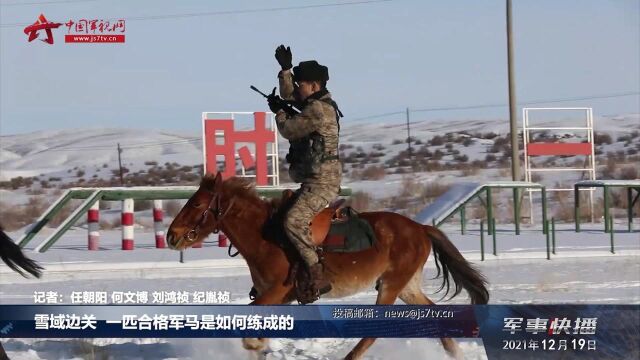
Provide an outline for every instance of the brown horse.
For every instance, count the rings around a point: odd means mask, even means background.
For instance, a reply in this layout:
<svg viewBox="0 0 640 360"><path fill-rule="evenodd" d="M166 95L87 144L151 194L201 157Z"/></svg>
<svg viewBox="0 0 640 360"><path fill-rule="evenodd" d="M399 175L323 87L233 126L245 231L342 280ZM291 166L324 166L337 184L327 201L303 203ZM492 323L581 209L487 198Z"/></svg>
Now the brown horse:
<svg viewBox="0 0 640 360"><path fill-rule="evenodd" d="M325 297L343 297L376 287L378 291L376 304L393 304L398 297L407 304L434 305L421 289L423 268L432 249L439 275L442 268L442 287L449 291L449 276L454 280L454 297L464 288L469 293L472 304L486 304L489 297L484 277L468 263L445 235L435 227L425 226L399 214L387 212L366 212L358 215L370 223L377 237L376 246L359 252L347 253L326 253L324 257L325 275L331 282L334 288ZM167 242L170 248L180 250L202 241L212 232L223 231L247 262L257 295L252 304L286 304L295 300L295 289L287 280L291 264L284 250L277 241L265 239L263 226L273 211L273 203L260 198L252 185L243 179L233 178L223 181L219 172L215 177L208 175L203 178L199 188L176 217L167 232ZM364 353L374 342L376 338L363 338L348 355L345 359L360 359ZM244 348L258 352L266 348L268 339L243 339ZM456 342L449 338L441 338L442 343L448 354L460 359L462 355Z"/></svg>

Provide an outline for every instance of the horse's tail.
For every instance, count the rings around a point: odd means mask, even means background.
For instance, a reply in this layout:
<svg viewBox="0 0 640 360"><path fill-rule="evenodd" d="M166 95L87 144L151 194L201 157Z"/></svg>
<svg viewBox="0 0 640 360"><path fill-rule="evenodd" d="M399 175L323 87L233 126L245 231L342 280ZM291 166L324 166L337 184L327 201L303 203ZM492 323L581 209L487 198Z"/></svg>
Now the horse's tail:
<svg viewBox="0 0 640 360"><path fill-rule="evenodd" d="M437 278L442 270L443 282L441 286L437 291L438 292L446 287L445 296L449 293L450 287L450 282L449 275L453 280L456 289L451 297L452 298L459 294L463 288L468 291L472 304L487 304L489 299L489 294L486 287L487 281L484 276L467 261L445 234L435 227L425 225L424 230L427 236L431 240L437 271Z"/></svg>
<svg viewBox="0 0 640 360"><path fill-rule="evenodd" d="M13 242L5 232L0 227L0 258L13 270L25 277L28 277L22 270L26 271L35 277L39 278L43 269L37 262L26 257L22 252L19 246Z"/></svg>

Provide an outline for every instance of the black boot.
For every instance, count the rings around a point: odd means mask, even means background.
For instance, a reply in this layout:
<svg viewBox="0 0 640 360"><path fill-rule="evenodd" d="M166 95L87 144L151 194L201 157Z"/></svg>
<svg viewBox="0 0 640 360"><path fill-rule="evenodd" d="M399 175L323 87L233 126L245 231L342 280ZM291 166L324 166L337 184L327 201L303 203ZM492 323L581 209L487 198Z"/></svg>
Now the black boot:
<svg viewBox="0 0 640 360"><path fill-rule="evenodd" d="M332 288L330 283L324 276L322 263L316 263L304 271L301 280L300 277L297 286L297 299L302 304L312 303L319 299L321 295L328 293Z"/></svg>
<svg viewBox="0 0 640 360"><path fill-rule="evenodd" d="M322 263L317 263L310 267L311 280L313 288L317 292L318 298L332 290L332 286L328 279L325 278L324 273L324 267Z"/></svg>

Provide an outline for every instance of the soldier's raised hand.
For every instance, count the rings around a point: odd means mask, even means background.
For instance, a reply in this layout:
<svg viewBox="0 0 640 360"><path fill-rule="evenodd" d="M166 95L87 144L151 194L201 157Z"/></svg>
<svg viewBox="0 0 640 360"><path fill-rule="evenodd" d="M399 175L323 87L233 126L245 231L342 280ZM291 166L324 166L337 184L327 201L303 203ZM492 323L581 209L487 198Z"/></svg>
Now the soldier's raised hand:
<svg viewBox="0 0 640 360"><path fill-rule="evenodd" d="M276 49L275 53L275 57L278 62L283 70L288 70L292 68L292 54L289 46L285 48L285 45L281 45Z"/></svg>

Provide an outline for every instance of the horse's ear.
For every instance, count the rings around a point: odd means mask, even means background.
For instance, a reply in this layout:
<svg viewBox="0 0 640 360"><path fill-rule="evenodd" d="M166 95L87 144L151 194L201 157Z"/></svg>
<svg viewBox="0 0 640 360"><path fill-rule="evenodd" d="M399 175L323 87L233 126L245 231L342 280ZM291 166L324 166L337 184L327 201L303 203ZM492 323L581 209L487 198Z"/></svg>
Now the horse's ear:
<svg viewBox="0 0 640 360"><path fill-rule="evenodd" d="M217 172L214 182L214 192L218 192L222 190L222 174L219 172Z"/></svg>

